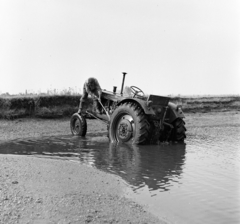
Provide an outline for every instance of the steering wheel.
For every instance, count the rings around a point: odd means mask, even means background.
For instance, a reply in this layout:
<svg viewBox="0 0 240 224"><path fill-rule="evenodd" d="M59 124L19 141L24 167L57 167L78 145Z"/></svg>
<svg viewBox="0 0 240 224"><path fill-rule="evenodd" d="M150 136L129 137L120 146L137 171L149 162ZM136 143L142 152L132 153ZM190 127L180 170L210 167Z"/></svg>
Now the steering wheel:
<svg viewBox="0 0 240 224"><path fill-rule="evenodd" d="M143 97L145 95L143 91L139 88L135 86L130 86L131 92L133 93L133 97L138 96L139 97Z"/></svg>

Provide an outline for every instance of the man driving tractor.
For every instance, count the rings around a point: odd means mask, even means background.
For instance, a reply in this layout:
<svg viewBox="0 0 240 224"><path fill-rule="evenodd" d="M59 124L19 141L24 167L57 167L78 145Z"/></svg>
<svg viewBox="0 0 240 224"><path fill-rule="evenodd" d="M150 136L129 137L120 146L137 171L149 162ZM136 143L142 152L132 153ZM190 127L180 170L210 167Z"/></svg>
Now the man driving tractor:
<svg viewBox="0 0 240 224"><path fill-rule="evenodd" d="M83 88L83 93L81 99L80 97L80 102L79 106L78 113L81 113L82 111L83 105L86 100L88 96L88 93L93 99L93 107L96 113L100 113L101 115L101 106L99 102L100 101L101 103L101 99L102 90L97 79L92 77L89 77L85 82Z"/></svg>

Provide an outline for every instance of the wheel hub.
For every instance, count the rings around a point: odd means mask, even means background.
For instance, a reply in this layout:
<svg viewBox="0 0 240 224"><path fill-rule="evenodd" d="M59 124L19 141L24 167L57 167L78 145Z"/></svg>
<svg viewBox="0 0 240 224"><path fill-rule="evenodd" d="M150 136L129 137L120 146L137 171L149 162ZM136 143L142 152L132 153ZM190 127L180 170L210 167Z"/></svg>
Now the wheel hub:
<svg viewBox="0 0 240 224"><path fill-rule="evenodd" d="M79 131L80 127L80 123L77 119L74 124L74 129L77 131Z"/></svg>
<svg viewBox="0 0 240 224"><path fill-rule="evenodd" d="M133 129L130 121L126 119L122 119L119 123L118 128L118 138L123 141L128 141L132 137Z"/></svg>

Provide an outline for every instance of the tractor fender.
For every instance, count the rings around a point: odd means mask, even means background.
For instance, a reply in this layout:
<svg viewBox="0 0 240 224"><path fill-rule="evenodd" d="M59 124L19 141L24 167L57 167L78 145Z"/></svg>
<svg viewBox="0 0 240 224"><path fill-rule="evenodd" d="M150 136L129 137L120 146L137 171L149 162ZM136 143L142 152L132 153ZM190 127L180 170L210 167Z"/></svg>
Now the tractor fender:
<svg viewBox="0 0 240 224"><path fill-rule="evenodd" d="M183 112L181 107L178 106L178 105L171 102L170 103L169 101L168 106L170 108L169 112L170 110L169 116L168 114L169 118L169 122L172 123L175 119L180 118L185 118L185 116Z"/></svg>
<svg viewBox="0 0 240 224"><path fill-rule="evenodd" d="M128 102L132 102L136 103L144 110L145 114L149 115L153 115L155 114L154 110L150 107L147 106L147 101L136 98L126 98L122 100L117 103L117 105L118 105Z"/></svg>

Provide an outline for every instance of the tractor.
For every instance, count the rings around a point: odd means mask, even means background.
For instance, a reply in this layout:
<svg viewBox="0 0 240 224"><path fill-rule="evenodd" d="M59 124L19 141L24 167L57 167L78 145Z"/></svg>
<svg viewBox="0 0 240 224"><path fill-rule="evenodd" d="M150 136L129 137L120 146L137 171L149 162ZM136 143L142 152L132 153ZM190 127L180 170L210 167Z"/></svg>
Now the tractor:
<svg viewBox="0 0 240 224"><path fill-rule="evenodd" d="M102 105L103 113L97 113L92 110L86 110L83 114L75 113L71 116L70 123L71 131L73 135L81 136L85 136L87 132L87 119L92 118L100 120L106 125L110 142L120 142L143 145L144 144L157 144L161 142L183 142L186 137L185 133L186 131L184 119L185 117L181 107L169 101L172 99L169 97L154 95L151 94L147 95L139 88L135 86L127 87L127 91L123 91L124 87L125 77L127 73L123 72L121 91L117 93L117 87L113 86L113 91L102 90L101 101L98 102Z"/></svg>

